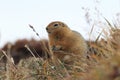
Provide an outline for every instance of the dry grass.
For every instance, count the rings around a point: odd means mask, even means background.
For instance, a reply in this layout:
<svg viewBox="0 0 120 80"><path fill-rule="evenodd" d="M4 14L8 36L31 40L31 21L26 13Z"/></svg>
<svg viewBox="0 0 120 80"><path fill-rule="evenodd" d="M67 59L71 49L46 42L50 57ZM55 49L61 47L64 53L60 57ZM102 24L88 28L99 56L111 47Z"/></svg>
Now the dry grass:
<svg viewBox="0 0 120 80"><path fill-rule="evenodd" d="M86 58L81 56L77 57L76 56L71 59L72 60L75 62L67 64L54 57L52 51L49 49L48 42L47 40L42 40L38 41L34 40L35 39L29 41L27 40L20 40L15 43L16 44L5 45L4 49L3 47L0 53L0 80L120 80L120 35L120 31L119 26L117 27L112 26L106 18L107 25L110 26L109 32L105 31L103 31L103 32L106 37L100 39L101 33L100 34L95 41L86 41L88 45L89 49L88 53L86 54ZM39 35L35 30L33 26L31 26L31 27L36 34L38 37ZM91 34L93 30L93 28L92 27ZM107 35L105 34L109 34L109 36Z"/></svg>

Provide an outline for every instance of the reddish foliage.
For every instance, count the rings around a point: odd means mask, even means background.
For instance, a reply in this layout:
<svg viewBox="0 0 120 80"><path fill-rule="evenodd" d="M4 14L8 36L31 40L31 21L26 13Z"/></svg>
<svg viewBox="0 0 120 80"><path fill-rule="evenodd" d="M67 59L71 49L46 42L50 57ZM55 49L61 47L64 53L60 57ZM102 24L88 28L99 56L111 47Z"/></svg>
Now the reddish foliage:
<svg viewBox="0 0 120 80"><path fill-rule="evenodd" d="M24 46L27 45L28 46L31 51L32 51L36 58L37 57L41 57L45 59L50 57L49 53L48 52L49 48L48 43L48 41L44 39L45 40L42 40L38 41L33 39L31 40L22 39L24 40L20 40L16 41L14 45L11 45L10 52L10 53L13 58L15 62L16 65L20 60L26 58L34 56L30 53L30 51ZM7 52L9 43L8 43L1 49ZM6 57L3 58L6 63Z"/></svg>

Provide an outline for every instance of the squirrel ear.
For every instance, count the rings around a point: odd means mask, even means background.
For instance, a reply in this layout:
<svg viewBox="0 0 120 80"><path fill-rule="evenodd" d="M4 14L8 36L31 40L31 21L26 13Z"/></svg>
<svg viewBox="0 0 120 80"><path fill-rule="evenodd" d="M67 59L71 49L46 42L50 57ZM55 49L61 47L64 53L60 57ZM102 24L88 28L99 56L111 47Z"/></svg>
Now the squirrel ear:
<svg viewBox="0 0 120 80"><path fill-rule="evenodd" d="M65 24L63 23L61 23L62 27L65 27Z"/></svg>

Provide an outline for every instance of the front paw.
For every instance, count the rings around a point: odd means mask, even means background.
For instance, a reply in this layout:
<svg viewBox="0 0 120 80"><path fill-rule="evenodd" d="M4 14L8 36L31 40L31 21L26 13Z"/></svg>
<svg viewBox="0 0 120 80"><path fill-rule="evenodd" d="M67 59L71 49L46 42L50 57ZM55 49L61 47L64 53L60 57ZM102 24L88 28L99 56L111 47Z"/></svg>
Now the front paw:
<svg viewBox="0 0 120 80"><path fill-rule="evenodd" d="M57 46L53 45L52 47L52 51L57 51L62 50L62 47L61 46Z"/></svg>

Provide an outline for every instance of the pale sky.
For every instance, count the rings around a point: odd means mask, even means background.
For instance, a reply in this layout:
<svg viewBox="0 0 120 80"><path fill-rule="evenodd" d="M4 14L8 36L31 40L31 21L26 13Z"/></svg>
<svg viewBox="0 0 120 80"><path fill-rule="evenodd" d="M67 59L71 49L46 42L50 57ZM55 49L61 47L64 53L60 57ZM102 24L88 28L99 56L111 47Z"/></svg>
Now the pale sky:
<svg viewBox="0 0 120 80"><path fill-rule="evenodd" d="M29 27L28 24L29 24L33 25L36 30L39 34L41 39L44 38L48 38L47 35L47 33L45 29L48 24L52 21L62 21L67 24L70 28L79 32L86 38L88 37L88 32L90 32L91 26L89 26L86 24L84 14L85 16L85 11L81 8L89 8L93 17L93 19L95 18L94 14L95 6L97 6L97 7L104 17L105 17L110 20L112 20L113 16L117 13L120 13L120 0L97 0L98 1L100 1L99 4L95 2L96 0L4 0L0 0L0 46L2 46L7 42L13 42L19 39L23 39L25 38L29 39L33 37L39 39L35 34Z"/></svg>

